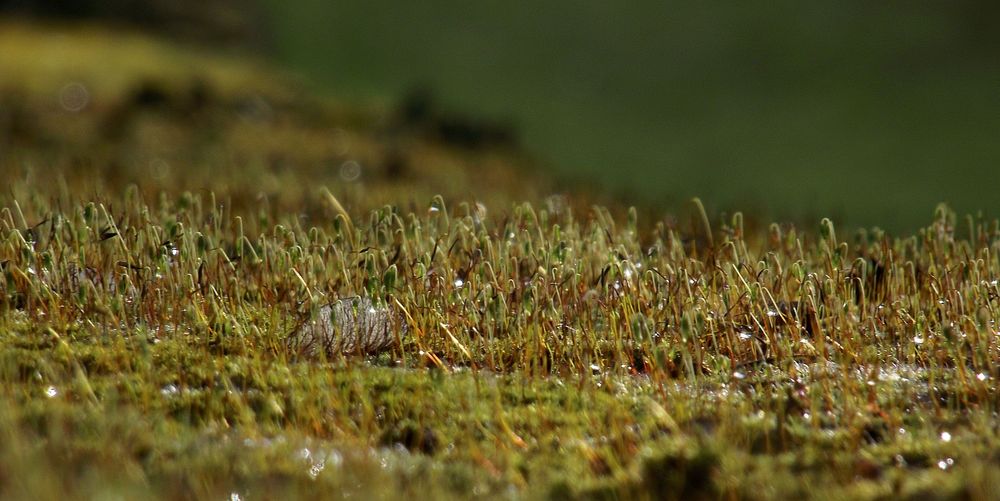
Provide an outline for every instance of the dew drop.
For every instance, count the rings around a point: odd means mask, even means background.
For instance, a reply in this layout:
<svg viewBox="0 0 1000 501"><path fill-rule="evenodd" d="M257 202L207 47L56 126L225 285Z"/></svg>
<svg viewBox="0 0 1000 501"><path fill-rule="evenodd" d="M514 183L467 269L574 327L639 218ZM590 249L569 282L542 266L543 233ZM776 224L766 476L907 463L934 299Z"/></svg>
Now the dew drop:
<svg viewBox="0 0 1000 501"><path fill-rule="evenodd" d="M335 467L337 467L341 465L343 461L343 457L339 452L335 451L330 451L327 455L326 461L330 463Z"/></svg>
<svg viewBox="0 0 1000 501"><path fill-rule="evenodd" d="M64 110L76 113L82 111L88 105L90 98L89 91L86 86L79 82L71 82L62 87L59 93L59 103Z"/></svg>
<svg viewBox="0 0 1000 501"><path fill-rule="evenodd" d="M360 177L362 168L358 162L353 160L349 160L343 163L342 163L339 169L339 174L342 180L349 182L355 181Z"/></svg>
<svg viewBox="0 0 1000 501"><path fill-rule="evenodd" d="M308 472L309 476L313 479L317 478L320 473L325 469L325 461L320 461L311 465Z"/></svg>
<svg viewBox="0 0 1000 501"><path fill-rule="evenodd" d="M148 170L155 179L162 181L168 179L171 173L171 166L167 161L161 158L153 158L148 165Z"/></svg>

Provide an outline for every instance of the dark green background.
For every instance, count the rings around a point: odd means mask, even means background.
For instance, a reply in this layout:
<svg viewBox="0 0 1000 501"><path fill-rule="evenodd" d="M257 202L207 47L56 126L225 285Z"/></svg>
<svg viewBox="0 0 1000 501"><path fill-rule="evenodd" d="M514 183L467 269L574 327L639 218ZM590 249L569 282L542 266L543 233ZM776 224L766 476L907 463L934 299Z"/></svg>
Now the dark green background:
<svg viewBox="0 0 1000 501"><path fill-rule="evenodd" d="M828 215L846 223L908 229L929 222L935 204L944 200L960 211L997 215L1000 174L1000 45L997 2L741 2L717 3L499 0L405 2L396 0L268 1L278 57L343 95L355 98L390 100L417 84L430 85L449 106L490 116L514 118L528 148L550 162L559 172L597 181L629 195L668 206L698 194L714 209L740 208L774 217L813 220Z"/></svg>

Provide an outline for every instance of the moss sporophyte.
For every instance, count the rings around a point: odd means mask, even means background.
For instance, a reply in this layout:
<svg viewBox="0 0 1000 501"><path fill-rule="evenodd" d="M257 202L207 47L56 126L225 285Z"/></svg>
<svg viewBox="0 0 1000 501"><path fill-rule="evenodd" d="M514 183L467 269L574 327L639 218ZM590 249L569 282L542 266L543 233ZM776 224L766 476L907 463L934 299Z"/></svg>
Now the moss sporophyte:
<svg viewBox="0 0 1000 501"><path fill-rule="evenodd" d="M395 207L372 208L364 224L304 226L299 218L269 213L270 225L251 224L205 195L183 194L150 204L134 189L118 199L9 198L0 213L3 420L13 436L1 447L6 467L35 479L22 465L50 464L91 474L65 481L97 493L83 478L105 478L111 491L159 488L200 478L193 495L228 489L311 491L316 481L373 495L428 489L443 496L472 492L564 492L578 495L660 496L664 489L693 496L751 493L767 484L777 497L809 485L864 495L974 490L993 475L991 425L996 406L998 236L995 223L972 221L968 238L957 235L954 215L942 208L929 228L908 239L861 231L849 243L833 236L832 223L824 220L822 239L786 225L757 235L742 228L739 215L716 231L705 223L691 231L714 238L697 241L661 222L620 224L602 208L579 217L570 209L556 215L523 203L476 222L472 207L406 213ZM280 470L283 480L264 480Z"/></svg>
<svg viewBox="0 0 1000 501"><path fill-rule="evenodd" d="M758 214L717 215L697 200L671 213L556 183L529 169L533 164L517 149L457 144L402 123L397 115L318 97L260 64L187 51L131 33L92 29L54 31L7 21L0 31L0 375L0 499L99 498L552 498L993 498L1000 479L997 450L1000 224L982 217L961 218L941 206L923 230L897 237L877 229L850 231L830 219L763 225Z"/></svg>

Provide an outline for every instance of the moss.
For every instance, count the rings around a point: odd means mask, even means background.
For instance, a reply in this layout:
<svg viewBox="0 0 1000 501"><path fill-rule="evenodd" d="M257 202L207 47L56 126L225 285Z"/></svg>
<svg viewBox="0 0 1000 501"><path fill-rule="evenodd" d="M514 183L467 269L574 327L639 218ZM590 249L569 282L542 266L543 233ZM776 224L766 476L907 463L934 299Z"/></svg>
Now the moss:
<svg viewBox="0 0 1000 501"><path fill-rule="evenodd" d="M0 208L0 497L312 497L335 492L358 497L738 498L956 496L985 494L997 470L995 312L997 224L975 220L970 231L956 231L954 214L942 207L926 230L912 236L872 235L841 243L828 220L815 231L781 226L743 228L741 216L715 230L706 214L688 231L674 219L614 205L602 209L589 194L570 193L555 203L514 168L518 158L410 138L414 172L404 180L377 173L348 183L336 171L343 158L329 143L349 142L352 160L376 164L386 148L371 115L298 94L271 78L253 88L253 67L222 65L202 76L214 92L199 121L142 102L143 111L121 117L98 105L74 115L45 108L46 87L22 86L33 129L16 137ZM317 308L355 295L400 311L408 333L369 357L334 349L314 358L298 356L287 341ZM92 90L110 103L126 103L135 72L120 68ZM19 57L26 78L56 84L65 74L45 73L32 58ZM25 48L39 29L23 28L0 36L0 46ZM146 177L149 156L169 163L169 177ZM155 73L165 100L185 84ZM95 125L117 117L129 123L120 136ZM165 64L171 50L154 44L141 53ZM79 34L81 57L96 57L95 40ZM249 88L270 104L273 117L262 117L261 102L245 100Z"/></svg>

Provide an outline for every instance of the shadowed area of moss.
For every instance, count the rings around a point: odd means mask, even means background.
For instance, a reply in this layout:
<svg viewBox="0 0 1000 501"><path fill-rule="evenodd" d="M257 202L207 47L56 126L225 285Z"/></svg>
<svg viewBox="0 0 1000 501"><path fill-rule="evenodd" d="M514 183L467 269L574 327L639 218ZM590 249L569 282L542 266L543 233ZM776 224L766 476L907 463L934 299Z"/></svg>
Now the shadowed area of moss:
<svg viewBox="0 0 1000 501"><path fill-rule="evenodd" d="M114 32L100 26L57 29L3 22L0 32L0 163L8 185L27 184L18 198L40 195L31 189L42 183L50 193L118 193L132 183L151 199L163 191L212 191L220 202L236 210L266 208L312 215L312 207L301 202L327 185L347 208L366 208L406 200L428 200L434 195L507 204L512 198L539 199L552 182L530 172L530 162L513 143L487 148L453 144L456 139L432 134L426 123L410 124L403 109L352 106L309 93L305 84L253 60L222 56L166 44L139 34Z"/></svg>

